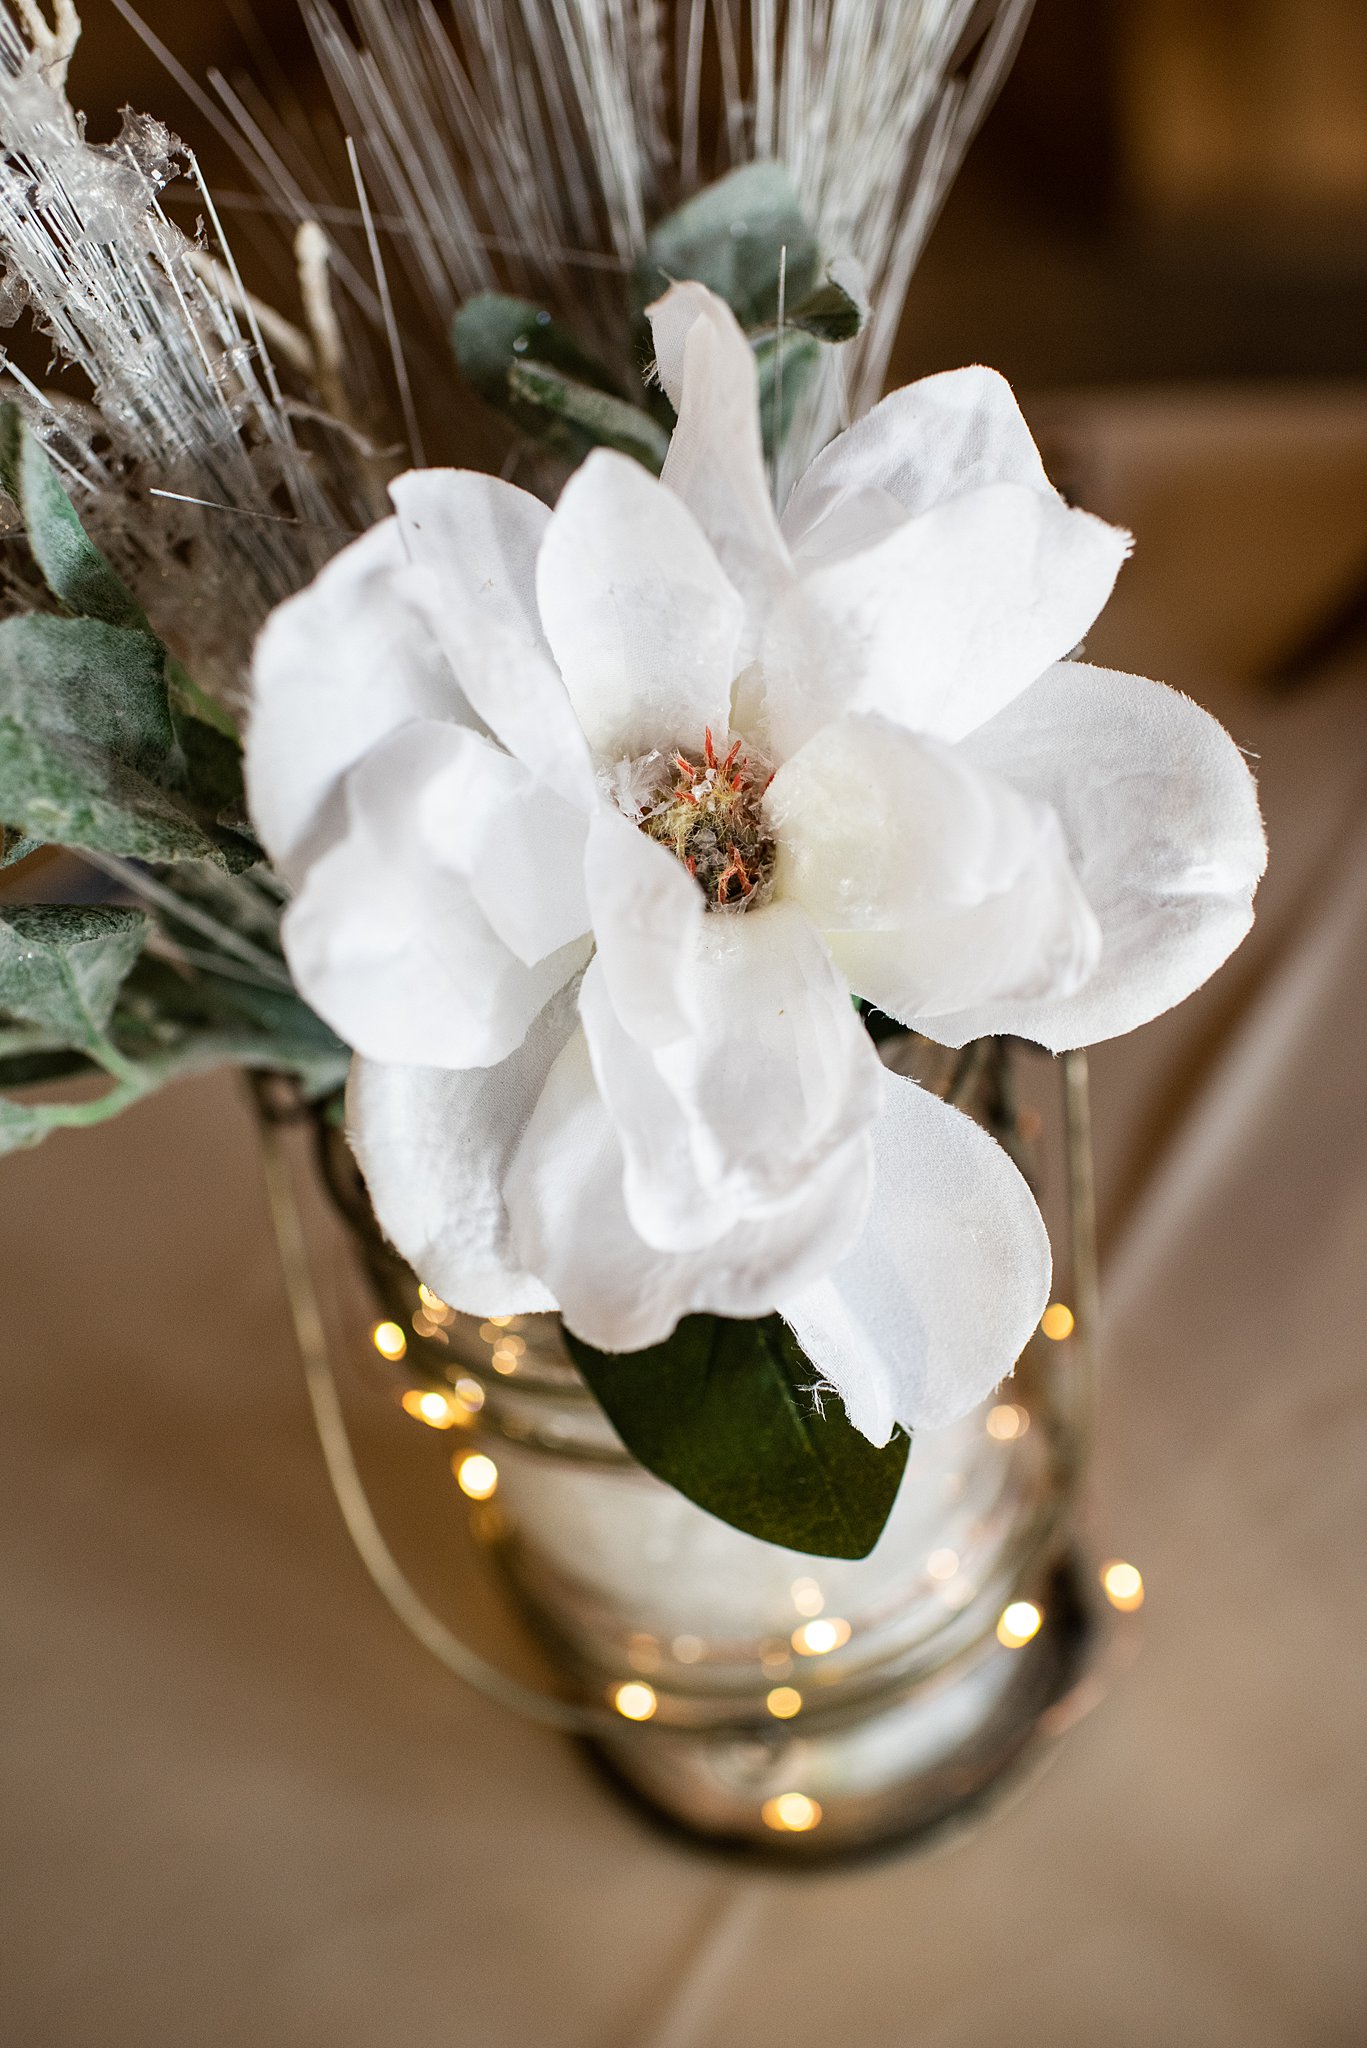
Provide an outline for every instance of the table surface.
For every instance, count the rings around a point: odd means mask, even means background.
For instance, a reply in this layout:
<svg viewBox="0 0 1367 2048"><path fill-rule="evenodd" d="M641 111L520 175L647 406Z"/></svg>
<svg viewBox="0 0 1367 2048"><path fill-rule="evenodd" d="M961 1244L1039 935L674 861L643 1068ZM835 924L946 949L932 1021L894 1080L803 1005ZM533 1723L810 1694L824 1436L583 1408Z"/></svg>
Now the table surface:
<svg viewBox="0 0 1367 2048"><path fill-rule="evenodd" d="M1141 1653L1028 1794L957 1845L859 1870L792 1877L726 1865L669 1844L609 1797L574 1748L462 1691L389 1617L350 1552L319 1465L268 1229L252 1123L232 1077L181 1085L121 1121L4 1162L0 1633L3 1972L10 2038L28 2048L410 2048L448 2042L519 2048L806 2048L853 2036L865 2047L1319 2048L1367 2039L1364 1897L1363 1327L1367 1325L1367 1044L1360 965L1367 954L1367 662L1350 658L1289 699L1254 687L1253 671L1367 553L1367 393L1301 396L1092 397L1050 408L1094 508L1135 526L1140 551L1088 653L1177 682L1217 710L1258 760L1273 854L1256 934L1228 970L1182 1010L1093 1056L1110 1353L1089 1520L1096 1549L1138 1561L1148 1584ZM434 1490L441 1445L386 1409L367 1437L400 1520L399 1474Z"/></svg>

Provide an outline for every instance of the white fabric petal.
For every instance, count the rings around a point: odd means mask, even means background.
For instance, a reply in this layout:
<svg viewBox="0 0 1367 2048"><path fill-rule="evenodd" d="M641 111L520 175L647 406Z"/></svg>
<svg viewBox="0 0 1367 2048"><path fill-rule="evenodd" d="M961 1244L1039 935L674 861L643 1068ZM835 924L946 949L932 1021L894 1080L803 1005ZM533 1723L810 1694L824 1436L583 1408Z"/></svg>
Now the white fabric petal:
<svg viewBox="0 0 1367 2048"><path fill-rule="evenodd" d="M863 1134L795 1188L786 1209L737 1227L717 1242L695 1252L661 1252L646 1245L630 1224L622 1194L623 1158L614 1127L598 1093L584 1036L576 1033L556 1062L506 1176L504 1191L517 1257L526 1271L535 1272L555 1296L568 1327L586 1341L611 1352L641 1349L666 1340L683 1314L705 1311L747 1318L769 1313L782 1287L800 1288L823 1272L857 1235L867 1210L872 1174L872 1142Z"/></svg>
<svg viewBox="0 0 1367 2048"><path fill-rule="evenodd" d="M544 649L535 592L535 562L552 514L538 499L501 478L469 470L433 469L405 473L388 486L406 551L410 559L434 573L442 602L455 594L476 605L527 644Z"/></svg>
<svg viewBox="0 0 1367 2048"><path fill-rule="evenodd" d="M792 567L773 506L763 453L755 355L729 306L699 283L678 283L648 309L661 381L678 415L661 480L685 502L708 537L729 580L745 600L751 640L775 595L792 581Z"/></svg>
<svg viewBox="0 0 1367 2048"><path fill-rule="evenodd" d="M973 765L962 750L919 738L877 716L854 716L825 727L778 771L765 799L766 818L778 844L774 886L808 911L853 989L893 1017L920 1019L995 996L1071 995L1093 970L1100 948L1100 930L1070 864L1057 816L1049 805L1016 792L1003 778Z"/></svg>
<svg viewBox="0 0 1367 2048"><path fill-rule="evenodd" d="M277 865L291 874L309 839L317 839L320 814L346 771L381 739L412 719L446 719L472 725L477 722L431 631L420 594L421 579L408 562L395 519L376 526L338 555L305 590L275 609L258 639L253 662L253 699L244 752L247 789L255 829Z"/></svg>
<svg viewBox="0 0 1367 2048"><path fill-rule="evenodd" d="M567 484L552 517L538 558L537 583L541 619L576 714L593 752L603 764L659 749L701 749L708 728L720 739L726 732L743 608L698 525L679 499L630 458L602 449L594 451Z"/></svg>
<svg viewBox="0 0 1367 2048"><path fill-rule="evenodd" d="M892 393L836 438L816 458L795 487L783 515L782 530L800 566L871 542L898 524L950 498L995 483L1013 483L1055 497L1028 428L1006 380L992 369L976 366L930 376Z"/></svg>
<svg viewBox="0 0 1367 2048"><path fill-rule="evenodd" d="M876 1181L865 1227L853 1248L821 1282L804 1290L780 1291L779 1309L818 1371L838 1391L853 1424L876 1444L885 1443L898 1422L909 1429L942 1427L969 1411L1011 1370L1047 1305L1051 1273L1049 1239L1032 1193L1005 1151L970 1118L909 1081L890 1075L884 1113L875 1131Z"/></svg>
<svg viewBox="0 0 1367 2048"><path fill-rule="evenodd" d="M550 658L535 599L536 560L552 514L537 498L500 479L473 471L435 470L408 473L389 486L409 559L426 572L416 591L424 600L433 633L444 648L465 693L485 724L517 757L568 800L586 807L593 801L593 777L586 744L562 682Z"/></svg>
<svg viewBox="0 0 1367 2048"><path fill-rule="evenodd" d="M590 917L583 870L589 823L580 811L537 782L525 767L473 735L459 734L442 746L447 765L415 799L421 805L420 827L427 847L439 865L467 879L473 899L499 939L529 968L590 931Z"/></svg>
<svg viewBox="0 0 1367 2048"><path fill-rule="evenodd" d="M873 547L817 567L774 609L763 652L769 736L776 758L784 759L825 723L847 711L877 711L911 730L954 741L989 719L1053 662L1071 651L1102 609L1128 548L1128 535L1027 486L1005 482L952 498L905 522Z"/></svg>
<svg viewBox="0 0 1367 2048"><path fill-rule="evenodd" d="M391 736L352 770L344 785L345 831L309 871L282 924L282 938L292 971L306 998L355 1050L374 1060L449 1067L492 1065L513 1052L544 1003L588 958L587 913L568 887L558 893L529 856L542 836L549 806L580 823L558 800L534 786L523 768L480 736L447 724L417 721ZM493 870L507 848L526 841L517 861L529 891L520 907ZM494 927L490 909L537 959L528 965Z"/></svg>
<svg viewBox="0 0 1367 2048"><path fill-rule="evenodd" d="M963 745L969 758L1057 808L1075 870L1100 923L1103 949L1093 976L1072 996L991 1003L925 1022L926 1033L951 1046L988 1033L1014 1033L1058 1051L1123 1035L1183 1000L1220 967L1253 923L1252 894L1266 866L1266 846L1252 774L1238 748L1212 717L1178 692L1146 679L1074 663L1061 663Z"/></svg>
<svg viewBox="0 0 1367 2048"><path fill-rule="evenodd" d="M550 1067L577 1024L573 985L566 985L535 1018L521 1046L498 1065L464 1071L353 1060L347 1095L348 1138L362 1170L380 1227L421 1279L453 1307L473 1316L510 1315L553 1310L557 1304L545 1286L522 1269L513 1250L502 1190L505 1171L531 1116Z"/></svg>
<svg viewBox="0 0 1367 2048"><path fill-rule="evenodd" d="M603 805L590 821L584 872L598 958L615 1014L626 1033L646 1047L665 1043L692 1029L697 1017L692 984L692 965L706 906L700 889L675 856L620 814Z"/></svg>
<svg viewBox="0 0 1367 2048"><path fill-rule="evenodd" d="M777 903L732 916L712 915L701 920L689 966L695 1029L650 1051L627 1036L614 1013L606 980L589 971L581 995L581 1010L600 1092L616 1124L625 1160L624 1199L634 1230L662 1249L685 1250L716 1241L739 1223L784 1208L803 1181L870 1126L880 1105L884 1074L839 974L806 916L793 905Z"/></svg>

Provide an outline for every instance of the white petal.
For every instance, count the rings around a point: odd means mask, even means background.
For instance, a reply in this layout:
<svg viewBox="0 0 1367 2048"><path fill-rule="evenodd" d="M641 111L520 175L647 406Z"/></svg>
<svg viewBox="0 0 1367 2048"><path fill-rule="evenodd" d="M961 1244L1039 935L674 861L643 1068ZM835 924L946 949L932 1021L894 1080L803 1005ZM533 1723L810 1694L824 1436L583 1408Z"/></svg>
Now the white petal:
<svg viewBox="0 0 1367 2048"><path fill-rule="evenodd" d="M1012 1032L1057 1051L1121 1035L1177 1004L1203 983L1239 944L1253 922L1252 898L1267 861L1254 781L1238 748L1213 718L1179 693L1146 679L1075 663L1061 663L964 745L971 758L1057 808L1077 874L1101 925L1102 951L1095 973L1072 997L988 1004L925 1024L930 1035L953 1046L985 1033Z"/></svg>
<svg viewBox="0 0 1367 2048"><path fill-rule="evenodd" d="M710 541L729 580L744 598L753 633L777 591L791 582L791 565L775 514L763 456L755 354L727 304L698 283L678 283L648 309L661 381L678 414L661 480L687 504Z"/></svg>
<svg viewBox="0 0 1367 2048"><path fill-rule="evenodd" d="M474 717L431 631L419 595L421 579L409 564L393 518L372 529L337 556L305 590L276 609L257 640L245 766L251 812L258 834L276 862L285 868L315 830L322 809L347 770L382 738L413 718L449 720L474 725Z"/></svg>
<svg viewBox="0 0 1367 2048"><path fill-rule="evenodd" d="M691 1029L696 1018L692 992L692 964L705 907L701 890L674 856L624 817L604 806L591 819L584 870L597 954L614 1010L624 1030L644 1045L659 1045Z"/></svg>
<svg viewBox="0 0 1367 2048"><path fill-rule="evenodd" d="M629 1038L612 1012L608 987L592 971L585 978L580 1007L600 1090L617 1127L625 1161L625 1201L633 1226L647 1242L678 1251L716 1241L739 1224L786 1207L796 1189L872 1123L881 1100L883 1073L842 981L808 919L794 906L781 903L731 916L706 916L700 923L690 964L695 1028L652 1051Z"/></svg>
<svg viewBox="0 0 1367 2048"><path fill-rule="evenodd" d="M570 1330L603 1350L636 1350L665 1340L683 1314L705 1311L744 1317L767 1314L784 1285L799 1289L823 1272L857 1234L867 1208L873 1146L863 1134L795 1190L786 1210L741 1226L701 1252L659 1252L646 1245L630 1225L622 1195L623 1160L612 1122L598 1094L584 1037L576 1033L557 1060L505 1180L505 1198L519 1261L551 1289Z"/></svg>
<svg viewBox="0 0 1367 2048"><path fill-rule="evenodd" d="M423 838L442 867L467 878L473 899L499 939L529 968L589 931L590 919L583 872L588 823L582 812L536 781L526 768L476 736L462 734L445 746L446 766L419 794Z"/></svg>
<svg viewBox="0 0 1367 2048"><path fill-rule="evenodd" d="M783 515L782 529L800 565L871 542L904 520L950 498L995 483L1011 482L1053 496L1034 442L1005 379L993 370L975 366L928 377L892 393L822 450L795 488Z"/></svg>
<svg viewBox="0 0 1367 2048"><path fill-rule="evenodd" d="M777 772L766 798L766 816L778 842L775 886L808 910L853 989L895 1018L922 1018L994 996L1072 994L1092 971L1100 948L1100 929L1071 868L1055 812L967 760L964 751L915 736L879 717L855 716L825 727Z"/></svg>
<svg viewBox="0 0 1367 2048"><path fill-rule="evenodd" d="M536 604L535 563L552 514L539 500L501 479L470 471L412 471L390 485L403 541L411 559L426 572L421 586L432 628L447 654L467 696L485 723L513 753L568 800L589 806L594 787L586 745L562 682L550 658Z"/></svg>
<svg viewBox="0 0 1367 2048"><path fill-rule="evenodd" d="M576 713L594 754L605 764L653 749L701 748L707 728L719 737L726 732L743 608L698 525L677 497L630 459L612 451L596 449L569 481L557 505L538 559L537 583L541 619Z"/></svg>
<svg viewBox="0 0 1367 2048"><path fill-rule="evenodd" d="M875 1132L876 1176L867 1223L852 1251L816 1287L782 1294L778 1307L816 1368L839 1392L852 1422L875 1443L885 1443L897 1422L909 1429L942 1427L972 1409L1011 1369L1046 1307L1052 1268L1047 1233L1029 1188L1002 1148L978 1124L909 1081L890 1075L885 1110Z"/></svg>
<svg viewBox="0 0 1367 2048"><path fill-rule="evenodd" d="M587 958L588 940L566 938L568 928L587 921L562 899L540 895L541 877L524 862L532 894L525 918L545 917L539 940L555 947L529 966L497 935L470 879L498 855L497 825L500 815L509 834L536 836L544 808L558 801L533 787L525 770L481 737L452 726L420 721L401 729L354 768L344 784L345 828L331 849L312 865L282 924L286 954L303 994L351 1046L373 1060L454 1067L494 1065L514 1050L544 1003ZM449 826L476 788L482 808L463 844Z"/></svg>
<svg viewBox="0 0 1367 2048"><path fill-rule="evenodd" d="M354 1060L348 1086L348 1133L383 1231L420 1277L454 1308L471 1315L510 1315L551 1310L557 1305L548 1290L520 1267L512 1246L502 1190L507 1165L529 1121L551 1065L577 1023L572 985L555 995L532 1024L522 1045L499 1065L462 1071Z"/></svg>
<svg viewBox="0 0 1367 2048"><path fill-rule="evenodd" d="M551 515L544 503L503 479L475 471L438 469L407 472L388 486L408 557L433 572L443 598L456 592L529 645L544 649L535 593L535 563Z"/></svg>
<svg viewBox="0 0 1367 2048"><path fill-rule="evenodd" d="M783 759L830 719L850 710L876 711L914 731L954 741L987 720L1076 644L1108 598L1129 545L1127 536L1054 497L1018 484L994 484L939 504L902 525L875 546L815 568L772 614L763 654L770 735L776 755Z"/></svg>

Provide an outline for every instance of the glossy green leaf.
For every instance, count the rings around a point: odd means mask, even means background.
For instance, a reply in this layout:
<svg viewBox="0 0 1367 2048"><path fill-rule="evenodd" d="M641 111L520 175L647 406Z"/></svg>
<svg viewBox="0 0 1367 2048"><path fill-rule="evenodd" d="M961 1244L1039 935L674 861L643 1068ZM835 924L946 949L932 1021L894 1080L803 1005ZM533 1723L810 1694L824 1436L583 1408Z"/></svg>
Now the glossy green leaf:
<svg viewBox="0 0 1367 2048"><path fill-rule="evenodd" d="M774 1544L819 1555L858 1559L871 1551L891 1511L908 1455L909 1440L901 1434L879 1449L855 1430L834 1398L817 1405L814 1369L777 1315L753 1322L700 1315L686 1317L668 1342L634 1354L602 1353L566 1333L571 1356L628 1448L649 1470L728 1524Z"/></svg>
<svg viewBox="0 0 1367 2048"><path fill-rule="evenodd" d="M747 330L775 323L782 269L786 305L798 306L808 299L822 279L821 253L788 172L776 162L762 162L739 167L692 198L653 227L635 271L636 296L642 308L661 295L673 281L699 281L724 299Z"/></svg>
<svg viewBox="0 0 1367 2048"><path fill-rule="evenodd" d="M51 1044L83 1049L102 1044L123 982L146 942L152 922L142 911L103 905L68 906L44 905L7 905L0 913L0 1009L13 1019L42 1028Z"/></svg>

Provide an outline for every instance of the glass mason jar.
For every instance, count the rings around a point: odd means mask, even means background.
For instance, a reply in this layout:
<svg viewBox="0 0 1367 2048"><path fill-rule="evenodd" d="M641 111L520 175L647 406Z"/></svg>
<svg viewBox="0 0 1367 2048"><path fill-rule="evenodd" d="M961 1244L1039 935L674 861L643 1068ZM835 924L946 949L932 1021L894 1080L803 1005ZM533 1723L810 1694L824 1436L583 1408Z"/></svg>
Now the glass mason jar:
<svg viewBox="0 0 1367 2048"><path fill-rule="evenodd" d="M574 1367L552 1314L477 1321L442 1304L383 1241L341 1133L325 1128L321 1144L327 1183L355 1236L382 1310L375 1340L411 1414L453 1428L454 1469L483 1553L559 1675L563 1693L600 1710L593 1747L619 1783L694 1836L804 1858L859 1849L936 1828L977 1805L1061 1724L1086 1666L1095 1622L1075 1559L1074 1516L1094 1394L1095 1277L1085 1055L1055 1061L1016 1040L982 1039L956 1054L901 1031L880 1045L886 1063L966 1109L1007 1146L1036 1190L1055 1249L1054 1301L1008 1383L952 1428L916 1435L893 1512L872 1554L855 1562L799 1554L742 1534L683 1498L632 1459Z"/></svg>

